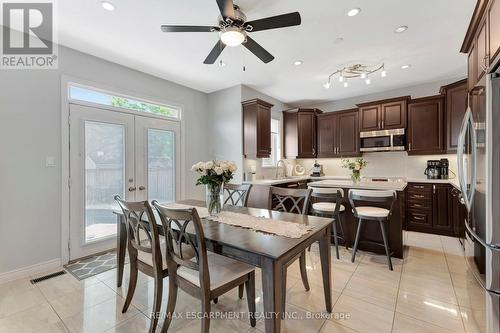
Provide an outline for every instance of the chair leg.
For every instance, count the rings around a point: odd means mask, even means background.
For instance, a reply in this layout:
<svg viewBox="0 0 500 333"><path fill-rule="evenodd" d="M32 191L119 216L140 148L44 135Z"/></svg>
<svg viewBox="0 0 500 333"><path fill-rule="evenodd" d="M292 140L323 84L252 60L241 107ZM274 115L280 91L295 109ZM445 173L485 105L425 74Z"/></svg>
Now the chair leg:
<svg viewBox="0 0 500 333"><path fill-rule="evenodd" d="M308 281L306 266L306 260L305 251L300 255L299 259L300 269L302 281L306 291L309 291L310 289Z"/></svg>
<svg viewBox="0 0 500 333"><path fill-rule="evenodd" d="M137 261L137 254L134 255L132 252L129 252L130 264L130 276L128 289L127 294L124 305L122 309L122 313L125 313L130 305L136 288L138 274Z"/></svg>
<svg viewBox="0 0 500 333"><path fill-rule="evenodd" d="M210 323L211 303L209 298L205 298L207 299L202 299L202 310L201 329L201 333L209 333Z"/></svg>
<svg viewBox="0 0 500 333"><path fill-rule="evenodd" d="M336 253L337 260L338 259L340 259L338 245L337 229L336 224L337 226L337 221L335 218L332 223L333 229L334 238L334 242Z"/></svg>
<svg viewBox="0 0 500 333"><path fill-rule="evenodd" d="M169 287L168 300L166 312L166 316L164 322L162 330L162 333L166 333L167 332L172 320L176 304L177 295L178 287L175 283L173 278L169 278Z"/></svg>
<svg viewBox="0 0 500 333"><path fill-rule="evenodd" d="M312 251L311 250L311 246L312 246L311 244L308 248L308 252Z"/></svg>
<svg viewBox="0 0 500 333"><path fill-rule="evenodd" d="M351 260L354 264L355 261L355 258L359 243L361 232L363 220L361 219L359 219L358 226L356 234L355 242L353 247L353 251Z"/></svg>
<svg viewBox="0 0 500 333"><path fill-rule="evenodd" d="M246 293L250 319L250 323L252 327L256 327L256 313L255 292L255 271L252 271L249 275L249 279L245 282L246 288ZM244 288L240 288L241 291Z"/></svg>
<svg viewBox="0 0 500 333"><path fill-rule="evenodd" d="M385 251L386 252L389 269L392 271L393 269L391 258L390 251L389 247L386 233L385 228L384 221L380 220L379 223L380 223L381 231L384 243Z"/></svg>
<svg viewBox="0 0 500 333"><path fill-rule="evenodd" d="M218 297L217 297L213 299L214 304L218 304Z"/></svg>
<svg viewBox="0 0 500 333"><path fill-rule="evenodd" d="M160 314L163 288L163 280L162 276L157 273L157 276L155 276L154 281L155 290L154 291L154 295L153 308L151 322L149 331L150 333L154 333L156 331L156 327L158 323L158 319Z"/></svg>
<svg viewBox="0 0 500 333"><path fill-rule="evenodd" d="M238 291L238 295L239 299L242 299L243 298L244 290L244 284L241 284L239 287Z"/></svg>
<svg viewBox="0 0 500 333"><path fill-rule="evenodd" d="M341 233L344 240L344 244L346 249L348 249L348 244L343 227L343 214L338 214L338 219Z"/></svg>

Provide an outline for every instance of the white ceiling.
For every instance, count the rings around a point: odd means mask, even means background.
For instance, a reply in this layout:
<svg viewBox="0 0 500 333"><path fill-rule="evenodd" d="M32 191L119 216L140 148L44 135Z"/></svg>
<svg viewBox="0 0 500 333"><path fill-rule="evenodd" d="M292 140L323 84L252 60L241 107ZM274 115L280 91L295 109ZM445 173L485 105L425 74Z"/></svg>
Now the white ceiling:
<svg viewBox="0 0 500 333"><path fill-rule="evenodd" d="M110 0L117 6L114 12L105 11L98 0L59 0L59 41L63 45L206 92L211 92L239 84L245 84L287 103L304 104L351 97L432 81L466 75L466 56L458 52L475 5L476 0L336 0L235 0L250 20L296 11L302 15L302 26L256 32L250 35L277 58L270 63L264 64L242 46L224 49L221 57L228 66L204 65L203 61L218 39L218 33L162 33L160 24L216 25L219 12L215 0ZM328 75L341 66L352 62L370 63L385 62L388 77L374 76L369 87L360 80L353 81L347 89L337 84L327 91L322 86ZM359 6L363 11L355 17L347 17L346 11ZM404 34L394 34L394 29L402 24L410 27ZM292 65L296 58L305 61L300 67ZM403 71L399 68L403 64L411 64L411 68ZM342 43L334 42L339 37L345 38Z"/></svg>

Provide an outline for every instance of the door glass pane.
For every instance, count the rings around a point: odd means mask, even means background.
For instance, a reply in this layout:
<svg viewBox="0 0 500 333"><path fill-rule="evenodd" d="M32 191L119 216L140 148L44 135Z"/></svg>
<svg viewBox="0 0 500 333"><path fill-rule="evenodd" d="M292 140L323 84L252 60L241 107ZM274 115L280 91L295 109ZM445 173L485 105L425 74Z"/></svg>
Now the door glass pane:
<svg viewBox="0 0 500 333"><path fill-rule="evenodd" d="M148 200L157 200L160 202L171 202L175 201L175 133L171 131L152 129L148 129Z"/></svg>
<svg viewBox="0 0 500 333"><path fill-rule="evenodd" d="M125 130L124 126L114 124L85 121L85 238L85 242L89 242L115 235L116 233L116 217L113 213L113 210L120 210L114 199L114 195L119 195L124 199L125 175Z"/></svg>

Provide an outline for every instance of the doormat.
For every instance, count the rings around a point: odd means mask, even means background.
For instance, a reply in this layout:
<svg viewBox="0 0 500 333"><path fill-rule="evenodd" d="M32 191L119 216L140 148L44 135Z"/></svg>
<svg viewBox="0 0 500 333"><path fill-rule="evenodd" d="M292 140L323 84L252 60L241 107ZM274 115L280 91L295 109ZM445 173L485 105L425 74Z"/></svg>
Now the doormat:
<svg viewBox="0 0 500 333"><path fill-rule="evenodd" d="M116 251L112 251L82 259L72 263L64 266L68 272L70 272L73 276L79 280L82 280L115 268L117 267ZM125 264L129 263L128 262L128 256L125 256Z"/></svg>

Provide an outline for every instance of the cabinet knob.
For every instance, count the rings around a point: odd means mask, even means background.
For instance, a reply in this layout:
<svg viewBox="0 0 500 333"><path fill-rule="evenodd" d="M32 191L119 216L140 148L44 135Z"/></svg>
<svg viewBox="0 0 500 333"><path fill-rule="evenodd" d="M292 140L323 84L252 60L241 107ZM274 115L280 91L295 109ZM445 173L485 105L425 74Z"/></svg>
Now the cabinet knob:
<svg viewBox="0 0 500 333"><path fill-rule="evenodd" d="M132 186L128 188L128 191L131 192L136 191L136 187L134 186Z"/></svg>

